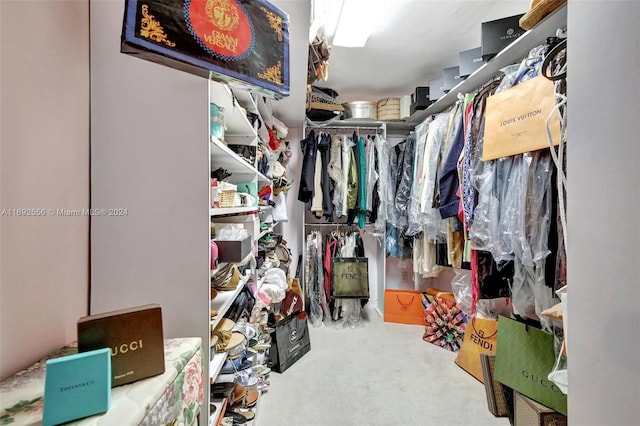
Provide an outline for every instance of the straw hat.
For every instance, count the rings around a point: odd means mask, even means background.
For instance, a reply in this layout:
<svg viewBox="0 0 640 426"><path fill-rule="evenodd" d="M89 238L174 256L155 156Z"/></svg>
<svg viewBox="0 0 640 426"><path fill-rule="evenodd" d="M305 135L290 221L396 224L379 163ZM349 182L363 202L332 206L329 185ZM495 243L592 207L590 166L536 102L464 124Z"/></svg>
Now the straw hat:
<svg viewBox="0 0 640 426"><path fill-rule="evenodd" d="M555 10L566 3L567 0L532 0L529 11L520 18L519 23L523 29L528 30L536 26L542 19Z"/></svg>

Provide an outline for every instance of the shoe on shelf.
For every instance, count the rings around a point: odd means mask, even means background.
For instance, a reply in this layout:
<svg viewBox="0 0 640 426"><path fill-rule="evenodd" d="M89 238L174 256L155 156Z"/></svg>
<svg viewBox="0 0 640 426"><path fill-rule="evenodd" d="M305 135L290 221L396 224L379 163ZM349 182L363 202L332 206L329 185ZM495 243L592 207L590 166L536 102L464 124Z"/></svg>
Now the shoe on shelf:
<svg viewBox="0 0 640 426"><path fill-rule="evenodd" d="M263 378L258 378L257 390L259 391L263 391L269 387L270 386L270 382L267 379Z"/></svg>
<svg viewBox="0 0 640 426"><path fill-rule="evenodd" d="M226 411L224 414L221 425L230 426L239 426L247 424L247 418L241 414L233 411Z"/></svg>
<svg viewBox="0 0 640 426"><path fill-rule="evenodd" d="M252 425L255 418L255 413L253 410L249 409L235 408L237 409L233 409L233 412L243 415L246 418L248 426Z"/></svg>
<svg viewBox="0 0 640 426"><path fill-rule="evenodd" d="M243 402L237 403L232 404L231 409L244 408L250 408L255 407L260 393L256 390L247 391Z"/></svg>
<svg viewBox="0 0 640 426"><path fill-rule="evenodd" d="M235 374L234 382L239 384L243 386L248 390L253 390L257 389L258 382L258 378L254 375L253 376L249 370L243 370L245 371L240 371Z"/></svg>
<svg viewBox="0 0 640 426"><path fill-rule="evenodd" d="M252 367L254 357L249 356L246 351L242 355L235 359L227 359L223 365L220 371L221 374L232 374Z"/></svg>
<svg viewBox="0 0 640 426"><path fill-rule="evenodd" d="M232 331L236 323L229 319L225 318L224 317L212 332L212 336L217 336L217 342L215 345L215 349L216 353L224 352L228 352L228 358L232 359L237 358L240 354L246 350L247 339L245 337L242 333Z"/></svg>
<svg viewBox="0 0 640 426"><path fill-rule="evenodd" d="M211 280L211 287L218 291L228 291L235 290L240 282L241 275L236 264L229 263L215 271Z"/></svg>
<svg viewBox="0 0 640 426"><path fill-rule="evenodd" d="M256 327L245 320L241 320L236 323L233 330L241 333L249 340L253 339L258 333L258 331Z"/></svg>
<svg viewBox="0 0 640 426"><path fill-rule="evenodd" d="M211 402L216 399L227 399L228 403L231 404L234 402L234 392L236 387L236 383L215 383L210 386L210 390Z"/></svg>

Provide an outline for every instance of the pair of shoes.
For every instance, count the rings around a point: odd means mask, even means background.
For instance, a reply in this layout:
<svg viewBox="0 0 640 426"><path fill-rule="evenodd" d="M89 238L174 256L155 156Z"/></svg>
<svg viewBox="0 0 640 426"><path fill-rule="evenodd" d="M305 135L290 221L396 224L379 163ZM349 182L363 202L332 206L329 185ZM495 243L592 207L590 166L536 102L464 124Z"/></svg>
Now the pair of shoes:
<svg viewBox="0 0 640 426"><path fill-rule="evenodd" d="M283 191L287 191L292 187L292 183L284 176L280 176L282 177L275 178L273 181L273 194L276 195Z"/></svg>
<svg viewBox="0 0 640 426"><path fill-rule="evenodd" d="M232 359L236 358L246 350L247 340L243 334L232 330L235 325L233 321L227 318L223 318L214 330L212 330L212 345L215 340L215 353L227 352L228 358Z"/></svg>
<svg viewBox="0 0 640 426"><path fill-rule="evenodd" d="M233 374L250 368L253 366L253 362L256 356L246 351L235 359L227 359L220 370L220 374Z"/></svg>
<svg viewBox="0 0 640 426"><path fill-rule="evenodd" d="M221 167L220 167L214 171L211 172L211 178L214 178L221 182L232 176L232 173Z"/></svg>
<svg viewBox="0 0 640 426"><path fill-rule="evenodd" d="M232 404L234 401L235 384L227 382L228 383L215 383L210 386L210 399L211 397L210 406L214 400L219 399L227 399L228 404Z"/></svg>
<svg viewBox="0 0 640 426"><path fill-rule="evenodd" d="M250 368L245 370L237 372L234 378L234 382L239 384L243 386L248 390L257 390L258 381L258 377L252 372L252 368Z"/></svg>
<svg viewBox="0 0 640 426"><path fill-rule="evenodd" d="M250 323L243 319L237 322L233 329L235 331L242 333L249 341L254 338L255 338L258 333L256 326Z"/></svg>
<svg viewBox="0 0 640 426"><path fill-rule="evenodd" d="M231 406L231 410L235 409L250 408L255 407L260 393L256 390L250 390L245 393L243 400L239 402L234 402ZM235 385L239 387L244 389L243 385Z"/></svg>
<svg viewBox="0 0 640 426"><path fill-rule="evenodd" d="M255 412L251 409L247 408L237 408L235 409L230 412L235 413L242 415L246 420L247 418L247 426L253 425L253 421L256 417L256 416Z"/></svg>
<svg viewBox="0 0 640 426"><path fill-rule="evenodd" d="M222 419L221 426L239 426L246 425L249 420L244 416L242 414L235 411L226 411Z"/></svg>

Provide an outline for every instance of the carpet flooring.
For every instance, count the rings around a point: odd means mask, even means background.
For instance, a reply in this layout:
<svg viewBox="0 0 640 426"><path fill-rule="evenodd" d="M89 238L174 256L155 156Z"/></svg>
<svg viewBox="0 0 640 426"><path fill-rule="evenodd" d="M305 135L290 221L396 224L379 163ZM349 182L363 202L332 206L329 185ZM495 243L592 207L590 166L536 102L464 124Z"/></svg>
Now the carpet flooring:
<svg viewBox="0 0 640 426"><path fill-rule="evenodd" d="M361 327L338 329L323 326L310 328L311 350L282 374L271 372L271 385L261 399L256 420L257 426L350 426L447 425L504 426L509 425L507 418L496 418L488 411L484 386L454 363L455 354L422 340L423 326L385 323L375 311L365 310Z"/></svg>

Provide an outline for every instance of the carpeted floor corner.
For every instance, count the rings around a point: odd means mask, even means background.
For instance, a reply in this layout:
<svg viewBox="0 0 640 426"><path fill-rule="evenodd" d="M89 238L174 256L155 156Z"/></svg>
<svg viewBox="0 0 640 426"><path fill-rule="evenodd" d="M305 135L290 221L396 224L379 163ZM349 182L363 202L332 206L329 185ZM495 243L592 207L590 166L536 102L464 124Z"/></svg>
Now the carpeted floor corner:
<svg viewBox="0 0 640 426"><path fill-rule="evenodd" d="M261 399L255 425L263 426L353 426L444 425L505 426L509 424L507 418L496 418L488 411L484 386L454 363L455 354L421 340L424 326L385 323L373 310L365 310L366 319L360 327L340 330L326 327L310 327L311 351L282 374L271 373L271 385Z"/></svg>

